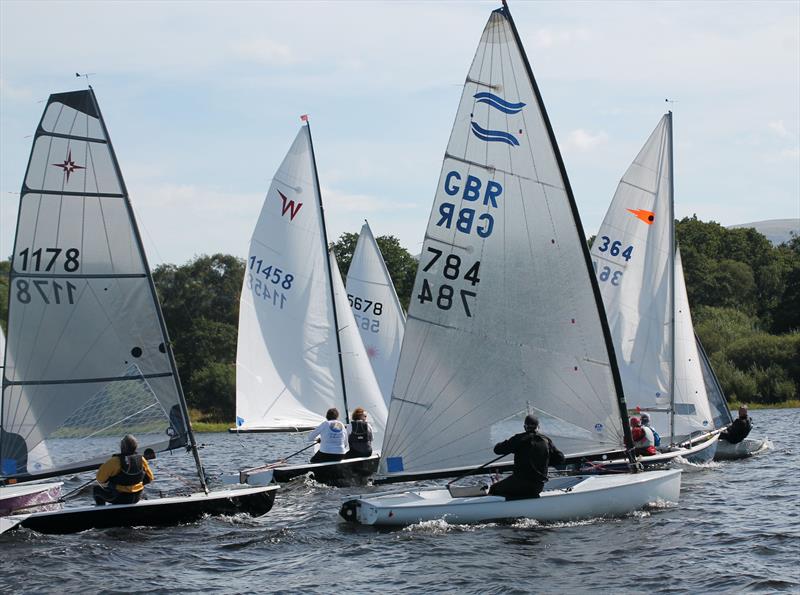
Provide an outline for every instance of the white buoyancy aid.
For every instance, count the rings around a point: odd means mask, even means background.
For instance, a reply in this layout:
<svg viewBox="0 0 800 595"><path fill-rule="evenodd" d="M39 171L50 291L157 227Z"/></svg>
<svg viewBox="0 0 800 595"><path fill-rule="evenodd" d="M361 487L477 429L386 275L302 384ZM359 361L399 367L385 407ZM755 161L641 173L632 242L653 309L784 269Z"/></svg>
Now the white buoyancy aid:
<svg viewBox="0 0 800 595"><path fill-rule="evenodd" d="M634 446L637 448L647 448L651 446L655 447L655 440L653 432L649 427L645 426L639 426L643 431L642 437L634 442Z"/></svg>

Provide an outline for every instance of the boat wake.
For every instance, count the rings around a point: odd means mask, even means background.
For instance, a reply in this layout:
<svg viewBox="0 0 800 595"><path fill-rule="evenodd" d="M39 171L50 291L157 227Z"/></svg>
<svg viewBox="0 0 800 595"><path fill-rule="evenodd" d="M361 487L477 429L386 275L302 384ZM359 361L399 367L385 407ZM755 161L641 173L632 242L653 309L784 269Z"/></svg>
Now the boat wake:
<svg viewBox="0 0 800 595"><path fill-rule="evenodd" d="M702 463L694 463L681 456L676 456L671 463L673 468L679 468L690 472L701 471L720 468L721 464L716 461L710 461Z"/></svg>
<svg viewBox="0 0 800 595"><path fill-rule="evenodd" d="M442 535L454 532L474 532L480 529L490 527L496 526L496 523L470 524L450 524L443 518L426 521L423 521L404 527L401 532L408 533L417 533L429 535Z"/></svg>

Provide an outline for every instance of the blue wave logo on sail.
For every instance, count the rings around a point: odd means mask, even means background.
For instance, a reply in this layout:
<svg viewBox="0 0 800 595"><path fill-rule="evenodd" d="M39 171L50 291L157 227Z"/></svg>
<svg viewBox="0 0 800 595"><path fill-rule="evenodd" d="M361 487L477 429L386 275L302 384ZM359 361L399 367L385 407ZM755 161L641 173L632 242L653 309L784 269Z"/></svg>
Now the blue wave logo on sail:
<svg viewBox="0 0 800 595"><path fill-rule="evenodd" d="M471 125L473 134L480 139L489 142L497 141L498 142L503 142L509 145L515 146L519 146L519 141L511 134L504 131L494 130L488 130L483 128L472 120Z"/></svg>
<svg viewBox="0 0 800 595"><path fill-rule="evenodd" d="M484 103L506 114L518 114L526 104L522 102L516 103L509 102L500 97L488 92L480 92L473 96L477 101L477 103Z"/></svg>

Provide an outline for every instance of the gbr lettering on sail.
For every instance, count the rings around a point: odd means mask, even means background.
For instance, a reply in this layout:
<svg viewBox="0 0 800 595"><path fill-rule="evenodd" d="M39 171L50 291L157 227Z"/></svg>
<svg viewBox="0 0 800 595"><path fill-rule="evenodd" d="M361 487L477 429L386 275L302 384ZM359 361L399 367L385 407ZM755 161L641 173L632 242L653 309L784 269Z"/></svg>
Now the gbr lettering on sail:
<svg viewBox="0 0 800 595"><path fill-rule="evenodd" d="M450 251L446 243L429 243L421 257L422 273L428 273L423 276L419 292L415 297L421 305L432 307L444 312L459 312L468 319L473 317L478 297L478 285L480 281L480 260L472 256L472 250L458 253L451 249L460 244L458 237L468 236L467 243L484 242L492 235L495 227L495 214L502 204L503 186L495 180L450 169L443 177L439 203L433 216L434 226L442 231L449 231L453 240Z"/></svg>
<svg viewBox="0 0 800 595"><path fill-rule="evenodd" d="M465 176L453 169L445 175L443 189L446 195L456 200L461 199L461 204L468 203L482 204L487 210L478 214L476 208L469 206L462 206L457 209L456 203L445 201L440 204L438 209L439 219L436 225L448 229L453 229L464 234L476 234L482 238L488 238L492 233L494 226L494 218L490 209L498 209L497 201L503 191L501 184L493 180L483 180L479 177L470 174Z"/></svg>

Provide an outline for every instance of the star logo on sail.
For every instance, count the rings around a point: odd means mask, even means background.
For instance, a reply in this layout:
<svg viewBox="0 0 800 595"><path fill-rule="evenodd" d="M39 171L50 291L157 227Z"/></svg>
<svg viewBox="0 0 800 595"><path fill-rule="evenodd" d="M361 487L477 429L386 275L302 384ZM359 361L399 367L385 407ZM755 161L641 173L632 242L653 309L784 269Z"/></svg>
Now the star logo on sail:
<svg viewBox="0 0 800 595"><path fill-rule="evenodd" d="M648 225L650 225L654 222L655 216L654 212L646 210L640 209L625 209L629 212L642 221Z"/></svg>
<svg viewBox="0 0 800 595"><path fill-rule="evenodd" d="M303 203L297 203L293 200L290 199L279 190L277 191L282 200L282 216L285 216L288 211L290 215L290 221L292 221L298 213Z"/></svg>
<svg viewBox="0 0 800 595"><path fill-rule="evenodd" d="M512 115L520 113L526 104L522 102L514 103L508 101L498 96L488 92L480 92L473 96L477 103L482 103L507 115ZM512 146L519 146L519 141L514 135L502 130L497 130L487 129L481 126L474 121L470 122L473 135L481 140L488 142L502 142ZM518 131L521 135L522 130Z"/></svg>
<svg viewBox="0 0 800 595"><path fill-rule="evenodd" d="M56 167L60 167L65 173L66 177L66 181L68 184L71 173L72 173L79 169L85 169L85 167L77 165L73 160L71 154L71 150L69 150L68 155L66 159L63 163L58 163L50 164Z"/></svg>

